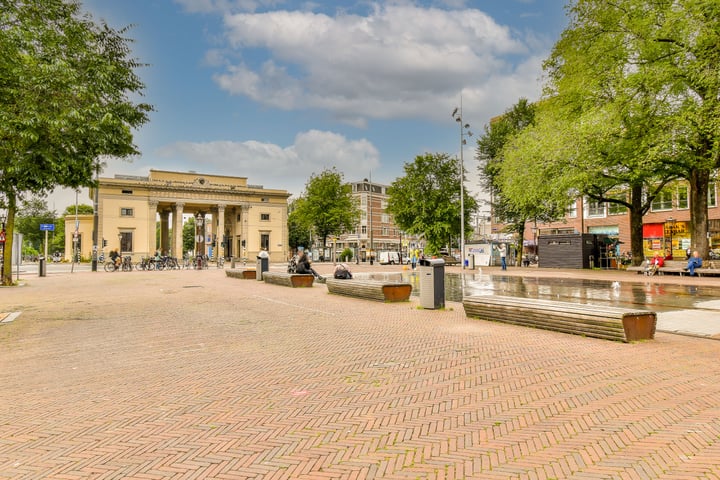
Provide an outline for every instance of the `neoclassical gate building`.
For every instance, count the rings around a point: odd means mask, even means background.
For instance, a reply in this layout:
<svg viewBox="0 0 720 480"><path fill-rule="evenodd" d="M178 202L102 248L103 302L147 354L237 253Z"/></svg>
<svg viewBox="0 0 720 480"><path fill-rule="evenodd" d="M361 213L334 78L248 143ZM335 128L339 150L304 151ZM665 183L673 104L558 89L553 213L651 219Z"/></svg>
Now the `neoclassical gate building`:
<svg viewBox="0 0 720 480"><path fill-rule="evenodd" d="M268 251L271 261L284 262L288 256L287 200L290 195L286 190L267 189L262 186L248 184L247 178L182 172L151 170L147 176L116 175L112 178L100 178L98 192L98 248L107 251L118 248L123 255L132 255L135 260L153 254L158 249L173 256L182 257L183 218L196 217L195 253L227 257L247 258L253 261L260 250ZM66 258L70 258L75 247L84 258L92 255L93 215L73 216L69 214L66 218ZM159 243L157 239L157 219L160 223ZM95 193L92 189L89 197L94 198Z"/></svg>

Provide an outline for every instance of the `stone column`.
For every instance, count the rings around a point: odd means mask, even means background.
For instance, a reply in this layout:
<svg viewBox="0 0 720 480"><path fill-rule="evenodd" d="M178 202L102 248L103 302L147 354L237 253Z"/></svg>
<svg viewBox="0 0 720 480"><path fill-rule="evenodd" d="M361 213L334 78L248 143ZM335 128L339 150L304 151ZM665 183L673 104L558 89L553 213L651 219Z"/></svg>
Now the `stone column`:
<svg viewBox="0 0 720 480"><path fill-rule="evenodd" d="M146 248L147 252L145 255L153 255L156 249L156 220L158 201L155 200L151 200L147 203L149 204L148 213L148 228Z"/></svg>
<svg viewBox="0 0 720 480"><path fill-rule="evenodd" d="M174 207L173 218L173 236L172 255L181 260L183 256L183 224L182 219L183 217L184 203L177 202Z"/></svg>
<svg viewBox="0 0 720 480"><path fill-rule="evenodd" d="M250 247L249 236L249 222L248 224L250 205L241 205L241 240L245 242L245 246L240 253L240 257L247 258L247 253Z"/></svg>
<svg viewBox="0 0 720 480"><path fill-rule="evenodd" d="M165 254L169 254L169 237L168 239L169 231L169 220L170 210L164 210L160 212L160 248L161 252Z"/></svg>
<svg viewBox="0 0 720 480"><path fill-rule="evenodd" d="M225 247L223 241L225 238L225 212L226 204L218 204L217 209L217 241L216 245L217 253L216 259L217 258L225 257Z"/></svg>

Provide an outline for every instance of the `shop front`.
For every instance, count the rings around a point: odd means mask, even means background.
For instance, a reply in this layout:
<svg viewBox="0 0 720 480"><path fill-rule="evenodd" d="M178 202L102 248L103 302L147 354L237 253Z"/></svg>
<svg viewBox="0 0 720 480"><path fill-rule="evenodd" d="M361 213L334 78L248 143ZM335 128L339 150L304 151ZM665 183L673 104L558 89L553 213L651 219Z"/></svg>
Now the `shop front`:
<svg viewBox="0 0 720 480"><path fill-rule="evenodd" d="M667 258L684 259L686 250L691 246L691 237L689 229L689 222L670 219L659 223L649 223L643 225L643 251L646 258L650 258L657 252Z"/></svg>

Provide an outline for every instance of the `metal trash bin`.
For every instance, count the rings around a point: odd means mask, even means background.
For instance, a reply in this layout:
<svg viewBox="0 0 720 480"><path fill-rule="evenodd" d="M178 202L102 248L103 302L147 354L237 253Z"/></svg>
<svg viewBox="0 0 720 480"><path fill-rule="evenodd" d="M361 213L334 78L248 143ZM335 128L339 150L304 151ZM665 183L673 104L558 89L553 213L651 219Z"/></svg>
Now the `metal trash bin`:
<svg viewBox="0 0 720 480"><path fill-rule="evenodd" d="M262 251L257 255L256 274L256 280L261 281L263 280L263 272L269 271L269 256L266 251Z"/></svg>
<svg viewBox="0 0 720 480"><path fill-rule="evenodd" d="M445 304L444 259L420 259L418 269L420 277L419 281L420 291L420 303L423 308L428 309L435 309L444 308Z"/></svg>
<svg viewBox="0 0 720 480"><path fill-rule="evenodd" d="M46 260L44 256L40 256L39 259L39 277L46 277Z"/></svg>

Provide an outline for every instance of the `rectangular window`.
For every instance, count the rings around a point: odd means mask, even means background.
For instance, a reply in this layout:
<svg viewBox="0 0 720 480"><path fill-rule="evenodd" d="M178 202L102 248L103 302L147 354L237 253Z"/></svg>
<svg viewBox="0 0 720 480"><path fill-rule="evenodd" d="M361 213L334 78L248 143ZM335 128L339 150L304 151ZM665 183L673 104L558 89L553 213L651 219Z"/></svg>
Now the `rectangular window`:
<svg viewBox="0 0 720 480"><path fill-rule="evenodd" d="M361 233L363 234L367 234L367 226L363 225L361 227Z"/></svg>
<svg viewBox="0 0 720 480"><path fill-rule="evenodd" d="M132 217L134 212L132 208L121 208L121 210L120 215L123 217Z"/></svg>
<svg viewBox="0 0 720 480"><path fill-rule="evenodd" d="M270 243L270 235L268 234L261 234L260 237L260 245L261 249L263 249L267 251L269 251Z"/></svg>
<svg viewBox="0 0 720 480"><path fill-rule="evenodd" d="M678 197L677 206L678 209L689 209L689 186L686 184L680 184L677 189L677 199Z"/></svg>
<svg viewBox="0 0 720 480"><path fill-rule="evenodd" d="M388 214L382 214L381 217L381 222L384 223L390 223L390 219Z"/></svg>
<svg viewBox="0 0 720 480"><path fill-rule="evenodd" d="M122 190L122 194L131 195L132 195L133 191L132 190L128 190L124 189Z"/></svg>
<svg viewBox="0 0 720 480"><path fill-rule="evenodd" d="M133 236L132 232L121 232L120 235L121 236L120 241L120 252L133 252Z"/></svg>
<svg viewBox="0 0 720 480"><path fill-rule="evenodd" d="M268 213L261 213L260 217L261 221L270 221L270 214Z"/></svg>
<svg viewBox="0 0 720 480"><path fill-rule="evenodd" d="M616 202L607 202L608 215L618 215L627 214L628 210L626 206ZM627 195L619 193L618 194L610 195L610 198L612 198L623 201L627 201Z"/></svg>
<svg viewBox="0 0 720 480"><path fill-rule="evenodd" d="M576 218L577 216L577 200L574 201L574 202L567 207L567 217L570 218Z"/></svg>
<svg viewBox="0 0 720 480"><path fill-rule="evenodd" d="M672 201L673 199L673 190L669 188L665 188L660 191L653 201L651 205L651 211L662 211L671 210L673 205Z"/></svg>
<svg viewBox="0 0 720 480"><path fill-rule="evenodd" d="M592 200L588 200L588 217L601 217L605 216L605 205L604 203Z"/></svg>
<svg viewBox="0 0 720 480"><path fill-rule="evenodd" d="M715 182L711 182L709 183L708 192L708 202L707 200L708 207L716 207L717 205L717 201L716 186Z"/></svg>

